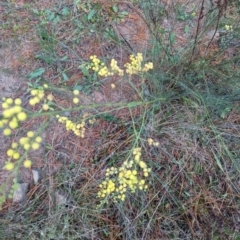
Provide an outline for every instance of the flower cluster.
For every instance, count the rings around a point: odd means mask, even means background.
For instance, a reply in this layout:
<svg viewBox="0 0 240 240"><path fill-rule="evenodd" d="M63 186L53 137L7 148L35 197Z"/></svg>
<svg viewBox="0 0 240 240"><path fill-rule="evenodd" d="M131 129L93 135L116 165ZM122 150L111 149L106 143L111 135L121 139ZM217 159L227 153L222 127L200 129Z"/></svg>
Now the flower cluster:
<svg viewBox="0 0 240 240"><path fill-rule="evenodd" d="M96 122L96 118L90 116L92 115L89 113L84 113L83 117L84 119L88 118L88 123L92 125L93 124Z"/></svg>
<svg viewBox="0 0 240 240"><path fill-rule="evenodd" d="M112 59L110 64L111 70L111 75L115 75L113 74L116 73L120 76L123 76L124 75L124 71L118 67L120 66L117 65L117 61L114 59Z"/></svg>
<svg viewBox="0 0 240 240"><path fill-rule="evenodd" d="M55 109L51 107L54 97L52 94L53 93L49 93L47 96L47 97L44 101L43 106L42 104L42 108L44 111L48 111L50 108L50 110L54 110Z"/></svg>
<svg viewBox="0 0 240 240"><path fill-rule="evenodd" d="M26 151L30 149L35 150L39 149L40 145L40 144L42 141L42 137L38 136L36 137L33 131L28 131L26 137L21 137L19 141L20 144Z"/></svg>
<svg viewBox="0 0 240 240"><path fill-rule="evenodd" d="M142 66L143 58L142 53L137 53L137 54L135 57L134 55L130 55L130 63L126 63L124 66L126 67L126 73L130 74L130 75L139 73L140 72L146 72L153 68L153 63L150 62L145 64L146 65Z"/></svg>
<svg viewBox="0 0 240 240"><path fill-rule="evenodd" d="M147 141L150 147L151 146L157 147L159 144L158 142L153 140L152 138L148 138Z"/></svg>
<svg viewBox="0 0 240 240"><path fill-rule="evenodd" d="M145 64L142 69L142 72L147 72L152 69L153 69L153 63L151 62L149 62Z"/></svg>
<svg viewBox="0 0 240 240"><path fill-rule="evenodd" d="M8 157L8 161L5 164L4 169L10 171L14 169L16 164L14 161L16 161L20 159L21 153L20 155L21 149L21 148L25 150L26 151L31 150L29 149L35 150L39 149L40 145L41 141L42 143L42 139L40 136L36 136L34 132L32 131L28 131L25 137L20 138L19 141L20 142L13 142L11 146L12 147L8 149L6 153ZM24 167L29 168L31 167L32 163L28 158L26 158L23 163Z"/></svg>
<svg viewBox="0 0 240 240"><path fill-rule="evenodd" d="M116 87L117 86L113 83L110 85L112 89L115 89Z"/></svg>
<svg viewBox="0 0 240 240"><path fill-rule="evenodd" d="M99 76L101 76L105 77L110 75L109 72L108 68L106 67L104 63L99 60L101 59L98 59L96 55L92 55L94 56L90 56L90 58L92 62L90 66L90 67L93 71L97 72Z"/></svg>
<svg viewBox="0 0 240 240"><path fill-rule="evenodd" d="M94 56L90 56L90 58L92 62L89 67L94 71L98 73L99 76L107 77L108 76L113 76L114 74L118 74L119 76L123 76L125 71L121 69L118 65L117 61L114 59L111 60L110 66L109 68L102 62L98 59L96 55L92 55ZM153 68L153 63L149 62L143 65L142 62L143 62L143 58L142 53L137 53L136 57L135 55L130 55L130 63L127 63L124 65L126 69L126 73L130 74L130 75L139 73L140 72L146 72Z"/></svg>
<svg viewBox="0 0 240 240"><path fill-rule="evenodd" d="M108 67L104 64L106 63L101 62L100 59L98 59L96 55L92 55L94 56L90 56L90 58L92 62L90 66L90 68L94 71L98 73L98 75L103 77L112 76L115 74L119 74L117 75L122 76L124 75L124 71L117 65L117 61L114 59L112 59L110 64L110 68L106 68Z"/></svg>
<svg viewBox="0 0 240 240"><path fill-rule="evenodd" d="M135 163L139 165L139 166L142 170L143 171L143 175L144 177L148 177L151 170L151 168L148 168L146 163L145 162L141 160L141 148L135 148L133 152L134 158Z"/></svg>
<svg viewBox="0 0 240 240"><path fill-rule="evenodd" d="M27 115L24 110L23 110L21 105L22 103L21 99L17 98L14 100L11 98L3 98L2 109L3 107L3 113L2 111L3 118L4 119L0 120L0 128L6 127L5 128L3 132L4 136L8 136L12 133L12 129L16 129L21 121L25 121L27 119Z"/></svg>
<svg viewBox="0 0 240 240"><path fill-rule="evenodd" d="M32 89L30 93L31 93L32 98L29 100L29 104L32 106L36 105L36 104L40 103L40 102L44 97L44 89Z"/></svg>
<svg viewBox="0 0 240 240"><path fill-rule="evenodd" d="M73 92L74 96L73 101L73 103L78 104L79 102L79 98L77 97L80 93L79 90L75 89Z"/></svg>
<svg viewBox="0 0 240 240"><path fill-rule="evenodd" d="M50 110L54 110L51 106L52 102L54 98L52 94L51 93L47 95L47 97L44 100L45 95L45 89L49 88L48 84L43 84L43 88L42 86L37 87L39 88L33 89L30 92L32 98L30 98L29 103L31 106L34 106L39 103L44 99L43 105L42 103L42 110L47 111L50 109Z"/></svg>
<svg viewBox="0 0 240 240"><path fill-rule="evenodd" d="M137 189L142 190L146 190L148 187L144 178L148 176L151 169L147 167L146 163L141 160L141 148L135 148L133 151L133 158L130 160L125 160L119 168L113 167L107 169L105 175L105 179L99 186L100 190L98 192L98 198L104 199L111 196L113 200L116 201L118 200L123 201L125 200L127 191L129 190L133 193L135 193Z"/></svg>
<svg viewBox="0 0 240 240"><path fill-rule="evenodd" d="M225 29L228 31L233 31L233 27L230 25L225 25Z"/></svg>
<svg viewBox="0 0 240 240"><path fill-rule="evenodd" d="M93 124L96 122L96 119L94 118L91 119L90 120L89 118L88 123L92 125Z"/></svg>
<svg viewBox="0 0 240 240"><path fill-rule="evenodd" d="M93 71L98 72L100 69L100 67L106 65L102 63L101 63L100 59L98 59L96 55L92 55L91 57L90 55L90 60L92 61L91 68Z"/></svg>
<svg viewBox="0 0 240 240"><path fill-rule="evenodd" d="M67 117L58 115L56 116L58 120L60 123L64 123L67 131L68 131L72 130L76 136L81 136L79 137L84 138L85 134L85 116L83 116L83 118L80 123L75 123L68 119Z"/></svg>

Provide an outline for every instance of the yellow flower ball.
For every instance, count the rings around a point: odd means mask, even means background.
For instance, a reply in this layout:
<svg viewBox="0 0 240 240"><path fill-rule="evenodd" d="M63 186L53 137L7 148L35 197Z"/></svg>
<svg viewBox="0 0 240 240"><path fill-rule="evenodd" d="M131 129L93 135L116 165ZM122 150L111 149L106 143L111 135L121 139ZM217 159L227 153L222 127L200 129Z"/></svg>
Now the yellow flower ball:
<svg viewBox="0 0 240 240"><path fill-rule="evenodd" d="M36 98L33 98L29 100L29 104L32 106L34 106L36 104L35 99Z"/></svg>
<svg viewBox="0 0 240 240"><path fill-rule="evenodd" d="M32 138L34 136L34 132L32 131L28 131L27 133L27 137Z"/></svg>
<svg viewBox="0 0 240 240"><path fill-rule="evenodd" d="M73 102L74 104L78 104L79 103L79 99L75 97L74 99L73 97Z"/></svg>
<svg viewBox="0 0 240 240"><path fill-rule="evenodd" d="M22 107L18 105L16 106L14 106L12 110L14 113L18 113L22 111Z"/></svg>
<svg viewBox="0 0 240 240"><path fill-rule="evenodd" d="M23 138L20 138L19 142L22 146L23 145L29 142L29 139L26 137L21 137Z"/></svg>
<svg viewBox="0 0 240 240"><path fill-rule="evenodd" d="M122 196L121 194L120 200L123 201L125 200L126 195L124 193Z"/></svg>
<svg viewBox="0 0 240 240"><path fill-rule="evenodd" d="M75 89L73 92L74 95L79 95L80 91L79 93L79 90Z"/></svg>
<svg viewBox="0 0 240 240"><path fill-rule="evenodd" d="M32 96L36 96L38 94L38 90L36 89L32 89L31 92L30 92Z"/></svg>
<svg viewBox="0 0 240 240"><path fill-rule="evenodd" d="M133 175L137 175L137 171L135 170L133 170L132 173Z"/></svg>
<svg viewBox="0 0 240 240"><path fill-rule="evenodd" d="M15 121L13 120L9 122L9 127L12 129L16 129L18 127L18 123L15 119Z"/></svg>
<svg viewBox="0 0 240 240"><path fill-rule="evenodd" d="M20 98L16 98L14 102L16 106L17 105L21 105L22 104L22 100Z"/></svg>
<svg viewBox="0 0 240 240"><path fill-rule="evenodd" d="M146 184L145 183L145 180L143 179L141 180L140 180L139 184L142 185Z"/></svg>
<svg viewBox="0 0 240 240"><path fill-rule="evenodd" d="M124 173L122 171L120 172L119 172L118 176L119 178L123 178L124 177Z"/></svg>
<svg viewBox="0 0 240 240"><path fill-rule="evenodd" d="M86 137L85 136L83 133L79 136L82 138Z"/></svg>
<svg viewBox="0 0 240 240"><path fill-rule="evenodd" d="M149 145L151 146L153 143L154 142L153 139L149 138L147 140Z"/></svg>
<svg viewBox="0 0 240 240"><path fill-rule="evenodd" d="M25 168L30 168L32 166L32 162L28 159L26 159L23 164Z"/></svg>
<svg viewBox="0 0 240 240"><path fill-rule="evenodd" d="M23 147L26 151L30 149L31 147L32 146L28 143L25 143L23 146Z"/></svg>
<svg viewBox="0 0 240 240"><path fill-rule="evenodd" d="M42 141L42 137L38 136L38 138L37 136L35 140L37 143L41 143Z"/></svg>
<svg viewBox="0 0 240 240"><path fill-rule="evenodd" d="M9 108L9 104L5 102L2 103L2 108L5 109Z"/></svg>
<svg viewBox="0 0 240 240"><path fill-rule="evenodd" d="M38 93L38 96L41 100L44 96L44 92L42 91Z"/></svg>
<svg viewBox="0 0 240 240"><path fill-rule="evenodd" d="M11 116L15 113L11 110L13 109L7 109L3 111L3 116L4 118L8 118L13 117Z"/></svg>
<svg viewBox="0 0 240 240"><path fill-rule="evenodd" d="M35 142L31 145L31 147L34 151L35 150L39 149L40 145L39 143Z"/></svg>
<svg viewBox="0 0 240 240"><path fill-rule="evenodd" d="M41 100L39 96L35 96L37 97L34 97L35 104L38 104L40 101Z"/></svg>
<svg viewBox="0 0 240 240"><path fill-rule="evenodd" d="M20 154L17 152L16 151L13 155L13 159L17 160L18 159L20 158Z"/></svg>
<svg viewBox="0 0 240 240"><path fill-rule="evenodd" d="M14 164L11 162L7 162L4 167L4 169L8 170L9 171L13 170L14 168Z"/></svg>
<svg viewBox="0 0 240 240"><path fill-rule="evenodd" d="M14 142L13 142L11 146L14 150L15 149L18 147L18 143Z"/></svg>
<svg viewBox="0 0 240 240"><path fill-rule="evenodd" d="M7 154L8 157L12 157L14 154L15 153L13 149L8 149Z"/></svg>
<svg viewBox="0 0 240 240"><path fill-rule="evenodd" d="M49 105L47 104L43 104L42 107L43 110L47 111L49 109Z"/></svg>
<svg viewBox="0 0 240 240"><path fill-rule="evenodd" d="M43 84L43 86L46 90L48 88L48 84Z"/></svg>
<svg viewBox="0 0 240 240"><path fill-rule="evenodd" d="M148 177L149 175L149 173L145 171L144 171L143 175L145 176L143 177Z"/></svg>
<svg viewBox="0 0 240 240"><path fill-rule="evenodd" d="M48 93L47 98L49 101L53 101L54 97L52 94L49 94Z"/></svg>
<svg viewBox="0 0 240 240"><path fill-rule="evenodd" d="M27 118L27 114L25 112L21 112L17 114L17 117L19 121L25 121Z"/></svg>
<svg viewBox="0 0 240 240"><path fill-rule="evenodd" d="M5 129L4 129L3 133L6 137L7 136L11 135L11 129L7 129L9 128Z"/></svg>
<svg viewBox="0 0 240 240"><path fill-rule="evenodd" d="M134 160L138 163L140 160L140 154L136 154L134 158Z"/></svg>
<svg viewBox="0 0 240 240"><path fill-rule="evenodd" d="M5 102L10 105L13 104L13 99L11 98L7 98Z"/></svg>
<svg viewBox="0 0 240 240"><path fill-rule="evenodd" d="M141 168L145 169L147 167L145 162L141 161L138 163Z"/></svg>

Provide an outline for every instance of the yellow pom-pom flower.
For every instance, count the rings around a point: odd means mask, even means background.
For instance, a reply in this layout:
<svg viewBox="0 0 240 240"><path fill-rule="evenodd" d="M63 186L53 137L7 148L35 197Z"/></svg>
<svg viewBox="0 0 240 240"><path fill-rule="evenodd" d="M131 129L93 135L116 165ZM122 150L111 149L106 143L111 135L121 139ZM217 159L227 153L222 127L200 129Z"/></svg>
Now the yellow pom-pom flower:
<svg viewBox="0 0 240 240"><path fill-rule="evenodd" d="M2 103L2 108L5 109L9 108L9 104L8 104L5 102Z"/></svg>
<svg viewBox="0 0 240 240"><path fill-rule="evenodd" d="M20 138L19 142L22 146L23 145L29 142L29 139L26 137L21 137L23 138Z"/></svg>
<svg viewBox="0 0 240 240"><path fill-rule="evenodd" d="M17 114L17 117L19 121L25 121L27 118L27 114L25 112L21 112Z"/></svg>
<svg viewBox="0 0 240 240"><path fill-rule="evenodd" d="M13 170L14 168L14 164L11 162L7 162L4 167L4 169L8 170L9 171Z"/></svg>
<svg viewBox="0 0 240 240"><path fill-rule="evenodd" d="M35 140L37 143L41 143L42 141L42 137L38 136L38 138L37 136Z"/></svg>
<svg viewBox="0 0 240 240"><path fill-rule="evenodd" d="M15 120L13 120L9 122L9 127L12 129L16 129L18 126L18 122Z"/></svg>
<svg viewBox="0 0 240 240"><path fill-rule="evenodd" d="M10 105L13 104L13 99L11 98L7 98L5 102Z"/></svg>
<svg viewBox="0 0 240 240"><path fill-rule="evenodd" d="M79 93L79 90L75 89L73 92L74 95L79 95L80 91Z"/></svg>
<svg viewBox="0 0 240 240"><path fill-rule="evenodd" d="M26 168L30 168L32 166L32 162L28 159L26 159L23 163L24 167Z"/></svg>
<svg viewBox="0 0 240 240"><path fill-rule="evenodd" d="M12 157L14 154L15 153L13 149L8 149L7 154L8 157Z"/></svg>
<svg viewBox="0 0 240 240"><path fill-rule="evenodd" d="M79 102L79 100L76 96L74 99L73 97L73 102L74 104L78 104Z"/></svg>
<svg viewBox="0 0 240 240"><path fill-rule="evenodd" d="M23 147L26 151L30 149L31 147L32 146L28 143L25 143L23 146Z"/></svg>
<svg viewBox="0 0 240 240"><path fill-rule="evenodd" d="M14 113L12 110L13 109L7 109L3 111L3 117L6 118L11 118Z"/></svg>
<svg viewBox="0 0 240 240"><path fill-rule="evenodd" d="M49 101L53 101L54 97L52 94L49 94L48 93L47 98Z"/></svg>
<svg viewBox="0 0 240 240"><path fill-rule="evenodd" d="M32 131L28 131L27 133L27 137L32 138L34 136L34 132Z"/></svg>
<svg viewBox="0 0 240 240"><path fill-rule="evenodd" d="M7 129L9 128L5 129L4 129L3 133L6 137L7 136L11 135L11 129Z"/></svg>
<svg viewBox="0 0 240 240"><path fill-rule="evenodd" d="M49 109L49 105L47 104L43 104L42 107L43 110L47 111Z"/></svg>
<svg viewBox="0 0 240 240"><path fill-rule="evenodd" d="M36 89L32 89L31 92L30 92L32 96L36 96L38 94L38 90Z"/></svg>
<svg viewBox="0 0 240 240"><path fill-rule="evenodd" d="M34 151L35 150L39 149L40 145L39 143L35 142L33 143L32 143L31 147Z"/></svg>
<svg viewBox="0 0 240 240"><path fill-rule="evenodd" d="M21 105L22 104L22 100L20 98L16 98L14 101L15 105Z"/></svg>
<svg viewBox="0 0 240 240"><path fill-rule="evenodd" d="M13 142L11 146L13 148L11 149L16 149L18 147L18 143L14 142Z"/></svg>
<svg viewBox="0 0 240 240"><path fill-rule="evenodd" d="M17 152L16 151L13 155L13 159L17 160L18 159L20 158L20 154Z"/></svg>
<svg viewBox="0 0 240 240"><path fill-rule="evenodd" d="M32 107L33 106L36 104L35 98L31 98L29 101L29 103Z"/></svg>

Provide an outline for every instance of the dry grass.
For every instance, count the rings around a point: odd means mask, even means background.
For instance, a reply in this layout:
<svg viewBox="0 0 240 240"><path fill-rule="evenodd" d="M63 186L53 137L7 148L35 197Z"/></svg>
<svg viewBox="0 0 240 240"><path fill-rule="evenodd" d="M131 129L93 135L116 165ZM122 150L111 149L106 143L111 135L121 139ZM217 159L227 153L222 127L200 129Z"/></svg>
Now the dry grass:
<svg viewBox="0 0 240 240"><path fill-rule="evenodd" d="M0 61L1 68L16 75L26 75L39 68L46 70L38 82L34 79L20 82L21 87L11 89L8 96L21 97L26 107L29 99L27 88L29 83L39 85L46 81L51 88L46 92L54 94L56 109L76 121L87 111L97 119L93 125L87 123L85 136L83 139L66 130L54 117L55 113L37 116L40 106L31 107L32 118L23 123L11 138L1 138L3 153L10 145L12 140L17 140L29 130L38 130L42 123L46 125L42 132L43 142L41 148L32 154L33 168L41 171L41 181L34 186L30 170L20 169L18 173L20 181L30 183L26 201L22 204L12 204L11 200L7 200L0 213L0 239L185 239L239 239L240 193L239 184L240 156L239 145L240 127L239 94L240 90L239 79L240 74L239 57L233 53L239 51L238 4L227 6L225 18L220 18L217 38L212 38L218 14L217 6L205 6L203 20L198 20L202 1L157 1L82 1L76 6L73 1L38 1L34 3L27 1L15 1L0 4L1 21L0 32L3 44L0 53L6 58ZM131 156L132 148L140 146L143 152L143 158L152 169L148 191L144 192L129 193L125 202L115 203L111 202L98 210L99 200L97 196L98 186L104 178L106 168L113 166L119 167L123 161ZM143 51L146 61L153 61L154 69L142 78L138 76L97 79L85 75L78 67L89 61L89 56L94 54L108 63L113 58L117 59L121 67L127 62L129 53ZM72 102L72 90L76 87L82 88L80 99L83 106L76 108ZM226 24L234 26L234 33L225 33L226 39L219 35ZM160 144L156 147L150 147L145 140L150 137ZM2 184L6 181L8 173L2 169L0 176ZM7 158L4 152L1 162L2 168ZM65 203L60 205L58 194L64 199ZM201 31L196 36L196 31L198 24ZM122 16L121 11L128 11L128 15ZM118 10L114 13L113 6L118 6ZM116 85L115 89L110 88L112 83ZM9 176L9 186L13 176Z"/></svg>

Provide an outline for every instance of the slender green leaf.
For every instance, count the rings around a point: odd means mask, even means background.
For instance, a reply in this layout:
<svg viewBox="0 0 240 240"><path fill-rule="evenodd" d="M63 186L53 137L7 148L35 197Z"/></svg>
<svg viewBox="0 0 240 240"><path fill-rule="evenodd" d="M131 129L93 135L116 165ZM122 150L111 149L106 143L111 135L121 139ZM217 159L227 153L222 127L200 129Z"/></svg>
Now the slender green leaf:
<svg viewBox="0 0 240 240"><path fill-rule="evenodd" d="M112 9L116 14L118 11L118 9L117 5L114 5L112 8Z"/></svg>
<svg viewBox="0 0 240 240"><path fill-rule="evenodd" d="M95 10L93 8L88 14L88 19L89 21L92 20L95 13Z"/></svg>
<svg viewBox="0 0 240 240"><path fill-rule="evenodd" d="M213 152L214 157L219 168L220 168L223 173L224 171L222 165L220 161L220 160L217 155Z"/></svg>
<svg viewBox="0 0 240 240"><path fill-rule="evenodd" d="M68 81L69 79L69 78L66 73L63 72L62 74L64 81Z"/></svg>
<svg viewBox="0 0 240 240"><path fill-rule="evenodd" d="M32 72L28 75L28 78L31 79L41 76L45 71L45 68L40 68L38 69L37 69Z"/></svg>

